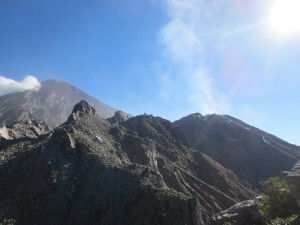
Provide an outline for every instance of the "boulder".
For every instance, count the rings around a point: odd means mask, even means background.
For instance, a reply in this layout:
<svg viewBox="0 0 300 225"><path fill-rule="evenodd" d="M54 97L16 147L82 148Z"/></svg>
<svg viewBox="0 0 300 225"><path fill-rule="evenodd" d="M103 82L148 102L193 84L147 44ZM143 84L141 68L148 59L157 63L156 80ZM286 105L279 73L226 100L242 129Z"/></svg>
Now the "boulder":
<svg viewBox="0 0 300 225"><path fill-rule="evenodd" d="M111 123L116 124L118 124L126 121L130 118L132 117L128 114L121 111L117 111L114 115L114 116L108 119Z"/></svg>
<svg viewBox="0 0 300 225"><path fill-rule="evenodd" d="M219 213L213 217L208 221L208 225L222 225L226 223L231 223L237 225L250 225L257 224L255 225L263 224L263 219L261 215L258 210L256 202L253 200L249 200L241 202L240 202L226 210Z"/></svg>

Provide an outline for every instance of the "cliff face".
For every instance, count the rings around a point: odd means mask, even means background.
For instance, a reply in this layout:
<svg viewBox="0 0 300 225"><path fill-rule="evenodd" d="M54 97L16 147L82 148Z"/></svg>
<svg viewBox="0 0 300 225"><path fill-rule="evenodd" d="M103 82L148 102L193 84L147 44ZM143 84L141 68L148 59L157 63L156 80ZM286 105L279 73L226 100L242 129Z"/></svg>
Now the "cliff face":
<svg viewBox="0 0 300 225"><path fill-rule="evenodd" d="M170 122L161 118L144 115L131 118L120 125L130 131L134 131L136 136L140 139L151 140L155 148L157 161L157 167L163 178L166 185L188 196L197 196L201 204L207 212L213 213L225 209L239 201L252 198L257 194L248 183L240 180L229 170L225 168L210 158L210 157L191 148L187 139L182 130ZM124 149L138 149L132 145L124 138L121 142ZM138 163L143 164L143 161L135 161ZM133 156L138 155L134 152Z"/></svg>
<svg viewBox="0 0 300 225"><path fill-rule="evenodd" d="M193 148L208 155L223 166L231 170L240 178L255 186L259 186L259 182L271 177L278 176L282 170L290 170L298 159L300 159L300 147L288 143L276 137L251 126L237 119L230 116L214 115L203 116L200 114L192 114L173 123L183 129L190 143Z"/></svg>
<svg viewBox="0 0 300 225"><path fill-rule="evenodd" d="M25 138L23 137L35 138L39 136L40 135L47 133L51 130L46 123L40 123L36 121L28 119L27 119L15 122L9 126L8 127L4 126L0 128L0 139L5 139L9 140L12 139Z"/></svg>
<svg viewBox="0 0 300 225"><path fill-rule="evenodd" d="M286 181L291 192L295 198L299 206L300 206L300 161L298 161L293 168L289 174L287 175L286 180Z"/></svg>

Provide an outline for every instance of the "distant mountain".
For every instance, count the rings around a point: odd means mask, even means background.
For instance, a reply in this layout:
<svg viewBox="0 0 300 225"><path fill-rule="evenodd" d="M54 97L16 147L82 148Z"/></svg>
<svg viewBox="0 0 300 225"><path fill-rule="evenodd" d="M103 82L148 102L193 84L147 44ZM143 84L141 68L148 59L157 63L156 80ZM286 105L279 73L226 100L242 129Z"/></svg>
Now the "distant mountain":
<svg viewBox="0 0 300 225"><path fill-rule="evenodd" d="M45 122L52 128L54 128L65 121L72 110L74 105L81 100L85 100L94 106L101 117L105 118L112 117L117 110L114 108L107 105L92 97L70 84L57 80L48 80L43 82L39 91L34 91L30 90L6 95L0 97L0 125L10 125L15 122L26 119L36 120L40 122Z"/></svg>
<svg viewBox="0 0 300 225"><path fill-rule="evenodd" d="M290 170L300 157L300 147L288 143L274 136L249 125L233 117L226 115L216 115L216 114L204 116L196 112L173 123L183 129L189 142L193 148L208 155L223 166L233 171L237 176L253 185L258 186L259 182L271 177L278 176L281 171L286 170Z"/></svg>

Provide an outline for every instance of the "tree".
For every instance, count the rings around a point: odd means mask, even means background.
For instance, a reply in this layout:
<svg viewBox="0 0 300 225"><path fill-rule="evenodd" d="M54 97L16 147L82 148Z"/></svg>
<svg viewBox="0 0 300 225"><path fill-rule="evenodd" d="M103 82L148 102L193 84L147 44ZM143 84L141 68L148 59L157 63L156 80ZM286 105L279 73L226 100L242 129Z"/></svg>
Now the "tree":
<svg viewBox="0 0 300 225"><path fill-rule="evenodd" d="M270 178L265 181L261 183L263 187L263 190L266 195L260 200L259 207L260 211L266 219L268 223L277 219L281 218L286 221L292 218L296 218L296 216L299 212L299 208L295 200L290 192L286 183L282 181L277 177L273 178Z"/></svg>

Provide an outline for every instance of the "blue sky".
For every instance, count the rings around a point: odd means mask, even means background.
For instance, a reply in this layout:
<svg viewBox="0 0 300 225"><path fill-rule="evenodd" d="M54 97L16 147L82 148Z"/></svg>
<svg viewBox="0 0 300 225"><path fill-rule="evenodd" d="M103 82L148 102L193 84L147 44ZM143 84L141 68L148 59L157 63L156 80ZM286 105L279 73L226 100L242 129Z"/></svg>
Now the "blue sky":
<svg viewBox="0 0 300 225"><path fill-rule="evenodd" d="M270 26L269 13L275 0L97 0L67 0L63 1L53 0L49 1L27 0L0 0L0 76L20 82L28 75L34 76L41 82L51 78L63 80L76 86L89 94L110 105L132 114L150 113L173 121L194 112L228 114L295 144L300 145L300 106L299 77L300 35L296 33L287 35L279 32Z"/></svg>

